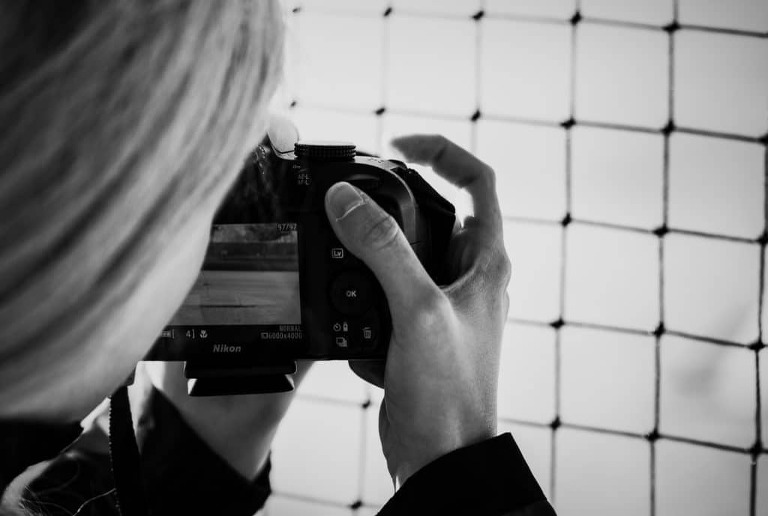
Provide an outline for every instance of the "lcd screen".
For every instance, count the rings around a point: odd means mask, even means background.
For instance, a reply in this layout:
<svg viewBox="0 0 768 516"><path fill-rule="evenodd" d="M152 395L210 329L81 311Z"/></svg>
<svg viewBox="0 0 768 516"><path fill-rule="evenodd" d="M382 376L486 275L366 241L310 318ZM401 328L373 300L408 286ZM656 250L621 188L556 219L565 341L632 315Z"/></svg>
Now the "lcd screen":
<svg viewBox="0 0 768 516"><path fill-rule="evenodd" d="M301 324L301 313L299 289L298 235L296 224L286 223L264 224L229 224L213 226L209 245L202 270L186 299L171 322L171 326L251 326L296 325Z"/></svg>

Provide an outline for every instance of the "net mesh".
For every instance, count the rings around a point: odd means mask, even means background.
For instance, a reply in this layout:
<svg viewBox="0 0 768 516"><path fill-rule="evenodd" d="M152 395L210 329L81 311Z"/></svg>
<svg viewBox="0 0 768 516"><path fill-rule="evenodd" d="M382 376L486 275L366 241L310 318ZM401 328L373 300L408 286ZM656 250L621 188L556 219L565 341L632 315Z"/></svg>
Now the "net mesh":
<svg viewBox="0 0 768 516"><path fill-rule="evenodd" d="M479 121L490 120L559 128L565 131L565 215L560 221L536 220L532 222L561 228L559 316L548 322L511 317L511 323L551 328L555 331L554 361L555 403L554 418L548 423L509 418L501 419L515 424L551 429L551 455L549 495L557 505L558 486L554 474L559 457L557 432L568 428L598 434L618 435L646 443L650 454L650 514L657 514L657 449L660 443L668 441L733 452L750 458L750 474L748 498L749 514L758 515L758 462L767 452L762 439L760 352L765 346L763 323L765 292L764 285L768 220L768 195L764 195L764 230L757 239L678 228L669 224L670 160L670 140L680 133L761 145L765 156L763 190L768 183L768 135L754 136L682 126L674 120L676 96L675 77L675 45L681 31L690 31L733 35L766 40L768 33L718 28L681 23L676 0L672 21L661 27L650 24L616 21L583 16L577 0L575 14L568 20L536 16L503 15L488 12L482 7L470 17L478 24L474 49L476 110L470 118L442 113L422 113L396 109L384 104L373 111L347 106L317 106L294 100L289 104L292 108L318 107L340 113L367 115L376 118L376 138L381 141L384 131L381 115L427 115L444 120L454 120L471 124L470 149L477 152ZM669 336L750 351L754 366L756 407L754 415L754 443L745 447L691 438L661 431L660 420L662 388L661 340ZM759 286L757 318L758 337L749 344L667 328L666 324L665 289L665 254L669 238L674 235L684 235L719 241L759 246L759 275L753 279ZM562 418L562 334L569 326L651 337L655 340L653 426L651 432L634 432L573 423ZM585 24L603 26L636 28L661 33L666 39L669 81L666 95L668 122L656 129L640 126L590 121L577 118L576 99L578 32ZM595 324L566 318L566 290L568 286L569 269L567 237L574 224L649 235L658 241L658 326L651 332L615 325ZM482 74L480 64L483 51L481 35L484 21L495 18L518 21L570 26L571 51L569 115L563 120L552 122L481 112ZM661 225L651 230L583 219L572 215L573 135L579 126L659 135L663 140L663 216ZM276 489L280 498L313 504L339 514L373 514L379 504L366 499L361 478L356 502L340 504L309 495ZM375 397L353 405L361 408L360 475L365 475L366 454L371 449L364 436L371 434L366 427L376 420L365 415L376 408ZM384 5L380 11L359 16L382 16L385 24L399 14L399 9ZM466 16L441 13L408 12L410 16L466 20ZM389 67L386 41L382 45L383 53L382 89L386 89ZM349 15L348 11L312 7L314 12ZM507 222L531 222L532 218L505 215ZM268 508L270 516L289 514L291 509ZM300 16L305 7L298 4L290 16ZM392 37L387 30L383 30L382 38Z"/></svg>

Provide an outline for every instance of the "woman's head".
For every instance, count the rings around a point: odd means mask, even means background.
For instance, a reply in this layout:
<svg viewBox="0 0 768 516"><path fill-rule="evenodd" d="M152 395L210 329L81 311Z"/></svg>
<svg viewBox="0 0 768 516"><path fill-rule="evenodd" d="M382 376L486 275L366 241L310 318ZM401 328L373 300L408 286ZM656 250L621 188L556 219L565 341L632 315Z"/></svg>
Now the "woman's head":
<svg viewBox="0 0 768 516"><path fill-rule="evenodd" d="M258 141L266 125L266 109L281 64L282 20L277 3L259 0L222 2L168 0L140 2L11 2L0 24L0 120L4 126L0 138L0 333L0 417L79 417L125 377L181 302L199 269L213 213L250 147Z"/></svg>

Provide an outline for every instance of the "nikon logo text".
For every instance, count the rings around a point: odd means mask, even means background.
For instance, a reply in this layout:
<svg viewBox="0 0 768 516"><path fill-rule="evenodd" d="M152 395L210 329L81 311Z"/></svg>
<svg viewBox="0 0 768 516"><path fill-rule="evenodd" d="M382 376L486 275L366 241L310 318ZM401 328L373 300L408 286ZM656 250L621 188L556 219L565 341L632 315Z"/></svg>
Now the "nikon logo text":
<svg viewBox="0 0 768 516"><path fill-rule="evenodd" d="M241 346L231 346L220 344L215 344L213 347L213 353L237 353L241 352Z"/></svg>

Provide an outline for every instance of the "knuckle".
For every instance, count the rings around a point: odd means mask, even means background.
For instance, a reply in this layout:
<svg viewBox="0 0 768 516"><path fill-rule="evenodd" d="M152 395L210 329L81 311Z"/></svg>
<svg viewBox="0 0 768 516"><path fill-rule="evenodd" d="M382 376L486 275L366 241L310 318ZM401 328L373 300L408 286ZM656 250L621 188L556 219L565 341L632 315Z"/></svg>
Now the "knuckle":
<svg viewBox="0 0 768 516"><path fill-rule="evenodd" d="M437 287L430 289L426 299L426 305L432 313L446 313L451 311L451 303L448 297Z"/></svg>
<svg viewBox="0 0 768 516"><path fill-rule="evenodd" d="M447 137L442 134L436 134L435 137L435 142L440 149L442 149L448 146L451 142Z"/></svg>
<svg viewBox="0 0 768 516"><path fill-rule="evenodd" d="M441 147L445 146L448 142L447 138L443 135L439 133L431 133L425 136L428 141L429 141L430 145L436 149L443 148Z"/></svg>
<svg viewBox="0 0 768 516"><path fill-rule="evenodd" d="M512 271L512 265L504 247L494 246L488 250L488 258L482 262L478 269L480 273L490 285L498 286L502 290L506 289L511 279Z"/></svg>
<svg viewBox="0 0 768 516"><path fill-rule="evenodd" d="M496 173L494 169L486 163L479 161L476 170L463 186L464 188L474 185L480 186L485 192L491 192L495 194L496 190Z"/></svg>
<svg viewBox="0 0 768 516"><path fill-rule="evenodd" d="M378 215L370 218L366 221L362 230L362 244L373 251L380 251L395 245L399 237L400 229L397 223L393 217L385 213L382 213Z"/></svg>
<svg viewBox="0 0 768 516"><path fill-rule="evenodd" d="M430 136L433 156L432 154L431 160L433 163L437 163L441 161L444 157L447 150L451 143L444 135L440 134L432 134Z"/></svg>
<svg viewBox="0 0 768 516"><path fill-rule="evenodd" d="M501 280L501 284L505 290L508 286L512 276L512 264L510 259L506 251L502 250L500 253L499 266L499 276Z"/></svg>
<svg viewBox="0 0 768 516"><path fill-rule="evenodd" d="M481 176L485 182L486 181L490 188L495 192L496 184L496 173L494 169L490 166L483 162L481 168L480 166Z"/></svg>
<svg viewBox="0 0 768 516"><path fill-rule="evenodd" d="M439 288L435 287L428 290L419 297L415 307L419 314L419 318L423 324L431 325L436 324L443 324L446 318L452 311L452 305L448 297Z"/></svg>

